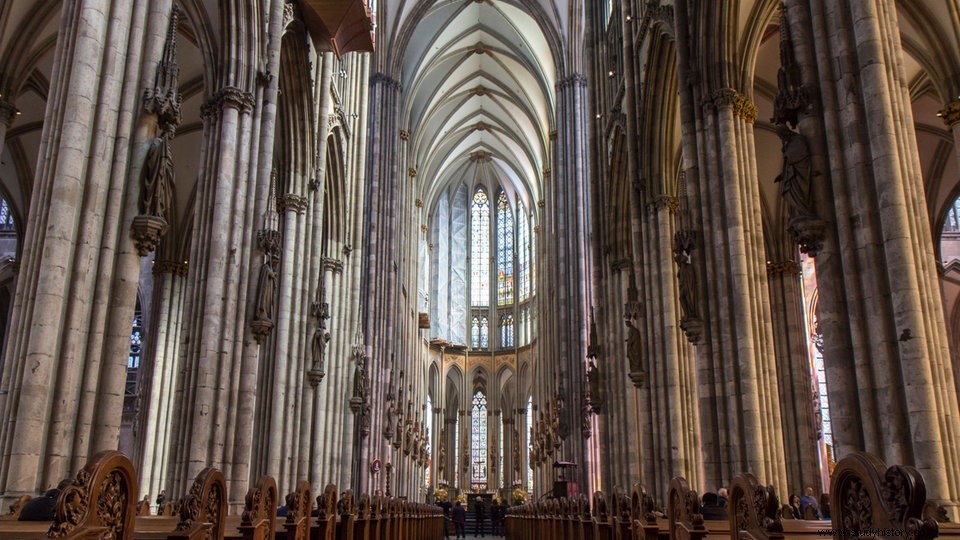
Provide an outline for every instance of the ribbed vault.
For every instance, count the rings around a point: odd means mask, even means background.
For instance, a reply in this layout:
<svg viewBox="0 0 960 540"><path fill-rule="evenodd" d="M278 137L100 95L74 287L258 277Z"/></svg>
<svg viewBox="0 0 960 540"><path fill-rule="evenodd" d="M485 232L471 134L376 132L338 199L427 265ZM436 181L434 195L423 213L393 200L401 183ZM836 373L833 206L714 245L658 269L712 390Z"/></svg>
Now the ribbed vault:
<svg viewBox="0 0 960 540"><path fill-rule="evenodd" d="M556 35L555 28L544 31L531 13L537 13L540 20L549 19L542 10L525 11L508 1L491 0L483 2L440 2L428 7L414 8L420 15L403 40L406 46L400 60L405 99L401 123L410 133L409 162L415 170L428 208L450 184L472 179L500 182L530 206L541 197L543 172L549 162L548 147L554 117L555 49L547 35Z"/></svg>

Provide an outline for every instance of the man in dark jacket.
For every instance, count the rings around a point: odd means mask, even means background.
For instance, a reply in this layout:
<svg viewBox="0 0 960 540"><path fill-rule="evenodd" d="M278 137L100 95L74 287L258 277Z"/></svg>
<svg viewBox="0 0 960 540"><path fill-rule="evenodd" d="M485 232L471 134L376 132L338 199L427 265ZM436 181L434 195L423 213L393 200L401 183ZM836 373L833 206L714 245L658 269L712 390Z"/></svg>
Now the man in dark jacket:
<svg viewBox="0 0 960 540"><path fill-rule="evenodd" d="M456 534L456 538L466 538L465 531L466 515L466 511L462 505L462 503L458 501L452 511L452 518L454 523Z"/></svg>
<svg viewBox="0 0 960 540"><path fill-rule="evenodd" d="M478 498L475 502L474 510L475 524L475 537L478 537L482 535L483 529L484 513L483 502Z"/></svg>

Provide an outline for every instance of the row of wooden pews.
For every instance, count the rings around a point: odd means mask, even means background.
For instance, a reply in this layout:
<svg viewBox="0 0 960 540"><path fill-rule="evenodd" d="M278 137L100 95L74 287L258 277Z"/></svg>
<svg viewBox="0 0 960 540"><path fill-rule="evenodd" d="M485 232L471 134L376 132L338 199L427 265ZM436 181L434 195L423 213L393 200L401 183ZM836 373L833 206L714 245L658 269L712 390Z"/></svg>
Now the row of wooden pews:
<svg viewBox="0 0 960 540"><path fill-rule="evenodd" d="M674 478L668 492L666 519L656 512L654 501L636 484L629 499L619 487L607 498L601 491L594 494L592 502L583 494L573 499L548 499L512 508L507 512L506 535L509 540L537 540L545 538L584 540L809 540L831 536L835 538L895 538L915 540L927 540L939 537L960 540L960 527L953 523L937 523L936 506L927 504L923 479L915 469L905 466L888 467L876 457L863 453L856 453L838 462L831 480L831 509L834 521L782 519L782 507L773 486L763 486L751 473L737 476L729 486L728 520L705 520L700 513L701 498L682 478Z"/></svg>
<svg viewBox="0 0 960 540"><path fill-rule="evenodd" d="M0 520L0 540L29 540L48 538L122 540L220 540L225 538L251 540L399 540L439 539L443 537L443 514L439 507L384 497L363 495L356 499L350 490L338 496L337 487L331 484L316 499L318 515L312 516L314 509L310 483L303 482L284 499L289 511L284 518L277 518L279 495L275 479L264 476L246 493L244 510L240 516L229 516L225 481L222 472L213 468L205 469L198 474L188 494L169 508L180 507L177 515L150 516L138 508L136 475L128 458L115 450L95 455L58 498L54 522L26 522L13 519L24 500L14 505L12 514Z"/></svg>

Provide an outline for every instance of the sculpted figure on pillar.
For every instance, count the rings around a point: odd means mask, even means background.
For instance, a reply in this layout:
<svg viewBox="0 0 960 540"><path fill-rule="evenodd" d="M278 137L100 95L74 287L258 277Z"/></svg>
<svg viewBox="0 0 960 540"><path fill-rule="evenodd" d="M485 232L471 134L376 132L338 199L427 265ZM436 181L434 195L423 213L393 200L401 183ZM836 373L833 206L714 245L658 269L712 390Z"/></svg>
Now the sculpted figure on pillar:
<svg viewBox="0 0 960 540"><path fill-rule="evenodd" d="M260 341L269 334L274 325L274 307L276 292L276 274L280 258L280 233L275 230L262 230L258 235L258 240L264 252L264 260L259 271L254 308L254 314L251 324L255 338Z"/></svg>
<svg viewBox="0 0 960 540"><path fill-rule="evenodd" d="M169 25L162 57L156 68L154 87L147 90L144 95L143 106L145 112L156 116L158 134L150 143L141 174L141 194L138 206L139 215L135 217L131 226L131 234L139 255L144 256L155 250L160 238L167 232L169 221L168 212L172 206L175 175L170 143L181 120L181 97L178 80L179 70L176 58L176 33L180 16L179 8L174 6Z"/></svg>
<svg viewBox="0 0 960 540"><path fill-rule="evenodd" d="M677 277L678 281L679 297L682 313L681 326L690 341L695 343L700 340L702 329L702 324L699 313L698 282L695 268L692 263L692 253L695 248L695 232L686 228L676 232L674 239L674 260L678 267Z"/></svg>
<svg viewBox="0 0 960 540"><path fill-rule="evenodd" d="M172 204L173 196L174 169L172 154L170 147L170 137L165 134L153 139L148 151L142 174L143 184L143 190L140 205L140 214L162 219L166 222L167 213Z"/></svg>
<svg viewBox="0 0 960 540"><path fill-rule="evenodd" d="M366 365L367 361L364 355L357 358L354 374L353 395L354 398L359 398L362 400L366 400L367 394L368 378Z"/></svg>
<svg viewBox="0 0 960 540"><path fill-rule="evenodd" d="M596 360L590 360L587 370L588 390L589 400L583 400L589 402L588 410L598 415L602 409L604 402L602 391L602 374ZM631 362L631 371L634 365Z"/></svg>
<svg viewBox="0 0 960 540"><path fill-rule="evenodd" d="M642 337L638 327L637 323L633 317L627 317L624 321L627 327L626 352L630 368L630 378L636 387L641 387L645 378L645 370L643 364L643 348ZM591 393L593 392L591 386Z"/></svg>
<svg viewBox="0 0 960 540"><path fill-rule="evenodd" d="M814 257L823 245L825 224L818 218L813 209L811 180L814 175L811 158L809 144L803 135L792 130L785 124L778 124L777 133L782 142L783 161L783 170L776 180L781 185L781 192L788 210L788 230L798 244L803 252Z"/></svg>
<svg viewBox="0 0 960 540"><path fill-rule="evenodd" d="M383 437L389 441L393 438L394 434L393 420L394 414L394 409L393 405L388 403L386 411L383 432Z"/></svg>

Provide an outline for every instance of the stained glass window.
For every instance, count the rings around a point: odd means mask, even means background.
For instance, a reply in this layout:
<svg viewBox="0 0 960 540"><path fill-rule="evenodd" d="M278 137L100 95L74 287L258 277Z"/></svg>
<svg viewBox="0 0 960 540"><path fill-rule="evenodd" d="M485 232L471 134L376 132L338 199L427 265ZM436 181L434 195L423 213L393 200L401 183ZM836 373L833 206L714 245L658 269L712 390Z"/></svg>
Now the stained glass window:
<svg viewBox="0 0 960 540"><path fill-rule="evenodd" d="M489 302L490 272L489 266L490 252L490 205L487 195L481 188L475 192L471 209L471 297L473 306L487 306Z"/></svg>
<svg viewBox="0 0 960 540"><path fill-rule="evenodd" d="M137 376L138 370L141 360L143 344L143 317L141 305L139 299L137 299L131 328L130 341L130 345L128 353L127 374L125 390L126 396L136 395L137 391Z"/></svg>
<svg viewBox="0 0 960 540"><path fill-rule="evenodd" d="M471 346L474 348L480 348L480 335L479 318L475 316L472 320L471 329Z"/></svg>
<svg viewBox="0 0 960 540"><path fill-rule="evenodd" d="M514 347L514 319L512 314L502 315L500 319L500 341L502 347Z"/></svg>
<svg viewBox="0 0 960 540"><path fill-rule="evenodd" d="M497 303L501 306L513 303L514 293L514 269L513 258L514 236L513 217L508 198L505 192L501 191L498 197L497 212Z"/></svg>
<svg viewBox="0 0 960 540"><path fill-rule="evenodd" d="M503 478L504 472L504 428L503 419L501 415L499 425L499 439L498 443L499 451L497 475L498 476L497 487L504 486Z"/></svg>
<svg viewBox="0 0 960 540"><path fill-rule="evenodd" d="M528 444L527 445L528 455L533 451L532 437L533 423L532 396L528 400L526 411L526 427ZM530 461L528 456L528 459L527 478L526 487L527 491L533 493L533 470Z"/></svg>
<svg viewBox="0 0 960 540"><path fill-rule="evenodd" d="M455 485L460 485L460 444L459 421L459 415L456 415L453 434L454 442L453 446L454 450L454 475Z"/></svg>
<svg viewBox="0 0 960 540"><path fill-rule="evenodd" d="M517 257L518 267L517 278L518 276L519 300L522 301L528 298L530 294L530 261L529 257L530 241L530 229L527 215L522 201L518 202L517 219L517 232L518 252Z"/></svg>
<svg viewBox="0 0 960 540"><path fill-rule="evenodd" d="M479 348L489 348L488 318L485 316L480 319L479 338Z"/></svg>
<svg viewBox="0 0 960 540"><path fill-rule="evenodd" d="M426 401L425 422L426 444L427 457L428 461L432 461L432 454L431 437L433 426L433 409L431 395L427 395ZM431 467L429 463L425 468L424 473L424 486L431 486Z"/></svg>
<svg viewBox="0 0 960 540"><path fill-rule="evenodd" d="M14 218L8 203L4 198L0 197L0 232L15 232L15 225Z"/></svg>
<svg viewBox="0 0 960 540"><path fill-rule="evenodd" d="M483 392L479 391L474 394L472 402L471 427L471 483L475 489L486 490L487 474L486 452L487 444L487 400Z"/></svg>
<svg viewBox="0 0 960 540"><path fill-rule="evenodd" d="M943 232L948 233L956 233L960 232L960 198L957 198L947 213L943 228Z"/></svg>
<svg viewBox="0 0 960 540"><path fill-rule="evenodd" d="M533 218L532 215L528 217L528 226L533 234L530 235L530 248L529 252L530 260L530 294L536 294L536 284L537 244L537 229L533 227Z"/></svg>

